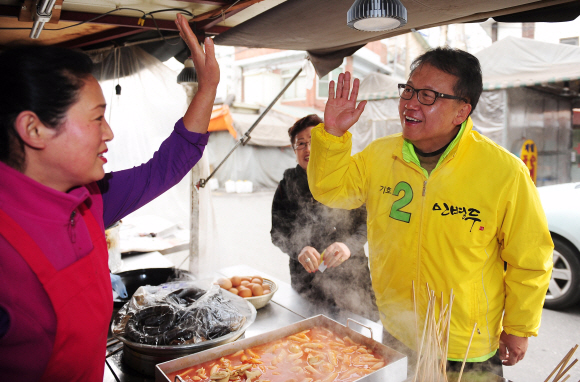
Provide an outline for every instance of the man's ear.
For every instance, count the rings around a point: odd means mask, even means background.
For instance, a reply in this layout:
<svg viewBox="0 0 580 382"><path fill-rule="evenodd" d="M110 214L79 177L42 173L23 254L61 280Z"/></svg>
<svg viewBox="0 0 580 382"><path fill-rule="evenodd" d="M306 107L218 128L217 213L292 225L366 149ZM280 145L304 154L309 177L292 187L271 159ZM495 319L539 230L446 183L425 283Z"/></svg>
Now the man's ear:
<svg viewBox="0 0 580 382"><path fill-rule="evenodd" d="M55 131L46 127L34 112L27 110L22 112L16 117L15 126L17 132L25 144L35 149L44 149L46 146L46 140L54 135Z"/></svg>
<svg viewBox="0 0 580 382"><path fill-rule="evenodd" d="M468 117L469 116L472 109L472 105L467 103L463 103L460 109L459 109L453 122L454 125L461 125Z"/></svg>

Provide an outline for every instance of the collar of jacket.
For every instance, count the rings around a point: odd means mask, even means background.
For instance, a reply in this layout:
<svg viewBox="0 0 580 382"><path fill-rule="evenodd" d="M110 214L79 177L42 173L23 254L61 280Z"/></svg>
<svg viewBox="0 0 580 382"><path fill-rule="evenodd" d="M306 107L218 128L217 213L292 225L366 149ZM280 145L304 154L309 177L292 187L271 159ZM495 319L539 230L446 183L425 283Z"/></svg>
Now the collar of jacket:
<svg viewBox="0 0 580 382"><path fill-rule="evenodd" d="M35 217L48 221L53 221L64 224L68 224L72 212L81 204L86 202L89 207L91 202L89 191L84 186L73 189L66 193L55 190L40 183L14 169L0 161L0 207L6 211Z"/></svg>
<svg viewBox="0 0 580 382"><path fill-rule="evenodd" d="M450 153L458 147L462 138L467 135L471 130L473 125L470 116L462 124L460 130L456 136L451 143L443 153L439 159L435 169L437 169L449 155ZM426 178L429 178L429 173L421 166L420 161L415 151L412 143L404 139L403 138L402 149L402 157L405 162L409 163L413 163L417 165L422 171Z"/></svg>

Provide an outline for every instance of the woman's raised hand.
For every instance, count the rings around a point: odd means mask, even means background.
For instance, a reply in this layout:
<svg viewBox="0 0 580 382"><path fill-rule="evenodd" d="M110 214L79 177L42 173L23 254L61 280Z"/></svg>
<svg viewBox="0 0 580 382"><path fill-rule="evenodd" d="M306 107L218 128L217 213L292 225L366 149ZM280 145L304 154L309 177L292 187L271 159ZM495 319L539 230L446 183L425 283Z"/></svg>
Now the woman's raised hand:
<svg viewBox="0 0 580 382"><path fill-rule="evenodd" d="M337 81L336 95L334 90L335 84L332 80L329 85L329 94L325 109L324 116L325 130L329 133L336 136L342 136L351 127L357 122L365 107L366 101L361 102L356 107L356 100L358 95L359 85L359 79L354 80L352 92L350 92L350 74L347 70L346 74L341 73Z"/></svg>
<svg viewBox="0 0 580 382"><path fill-rule="evenodd" d="M215 51L213 42L211 38L207 37L204 42L205 48L205 52L199 43L188 22L183 15L178 13L175 22L180 33L180 37L184 40L190 50L191 55L198 78L199 89L209 87L213 89L217 88L220 78L219 66L215 57Z"/></svg>
<svg viewBox="0 0 580 382"><path fill-rule="evenodd" d="M214 102L220 77L219 66L215 57L215 52L213 42L210 38L205 38L205 52L198 42L197 38L191 29L187 20L183 15L177 13L176 24L180 32L180 35L191 51L191 55L198 77L198 89L189 106L183 118L183 123L187 130L198 133L204 134L207 132Z"/></svg>

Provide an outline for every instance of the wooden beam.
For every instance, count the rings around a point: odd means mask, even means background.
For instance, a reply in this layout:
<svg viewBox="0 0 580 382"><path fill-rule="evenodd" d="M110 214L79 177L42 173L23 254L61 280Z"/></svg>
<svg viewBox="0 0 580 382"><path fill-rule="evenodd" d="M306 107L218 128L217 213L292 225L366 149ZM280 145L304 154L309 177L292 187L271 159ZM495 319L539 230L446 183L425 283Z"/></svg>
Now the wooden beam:
<svg viewBox="0 0 580 382"><path fill-rule="evenodd" d="M206 5L223 6L227 6L231 4L235 3L236 0L177 0L180 1L190 3Z"/></svg>
<svg viewBox="0 0 580 382"><path fill-rule="evenodd" d="M69 48L78 48L112 40L119 38L128 36L143 32L143 30L141 29L126 27L121 27L117 28L111 29L93 34L84 36L58 44L56 45L59 46Z"/></svg>
<svg viewBox="0 0 580 382"><path fill-rule="evenodd" d="M234 10L232 10L228 12L223 16L217 17L215 19L211 20L205 20L199 23L198 23L197 27L201 29L206 30L211 28L217 24L234 15L240 12L250 6L252 4L250 4L245 7L240 7Z"/></svg>
<svg viewBox="0 0 580 382"><path fill-rule="evenodd" d="M107 15L90 22L90 23L95 24L115 25L144 30L157 29L151 17L147 17L142 25L139 25L140 17L120 16L114 15ZM85 22L99 16L100 14L82 12L62 11L60 19L61 21L74 22ZM155 20L157 25L160 30L164 30L177 31L177 28L173 20L164 20L155 18Z"/></svg>
<svg viewBox="0 0 580 382"><path fill-rule="evenodd" d="M244 9L254 4L255 4L260 2L264 0L248 0L242 1L234 5L230 6L225 6L202 14L194 17L190 22L195 21L197 22L208 19L212 19L220 17L221 19L223 13L224 15L240 8Z"/></svg>

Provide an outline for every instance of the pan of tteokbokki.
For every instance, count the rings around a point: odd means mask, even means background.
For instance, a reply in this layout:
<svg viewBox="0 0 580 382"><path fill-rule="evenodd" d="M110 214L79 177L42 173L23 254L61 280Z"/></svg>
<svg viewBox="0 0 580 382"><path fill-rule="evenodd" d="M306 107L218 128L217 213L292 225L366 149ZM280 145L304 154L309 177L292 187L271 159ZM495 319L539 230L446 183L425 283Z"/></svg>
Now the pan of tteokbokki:
<svg viewBox="0 0 580 382"><path fill-rule="evenodd" d="M156 365L156 382L305 382L332 382L373 381L402 382L407 378L407 357L373 339L362 334L350 328L350 322L345 326L323 315L319 315L272 331Z"/></svg>

